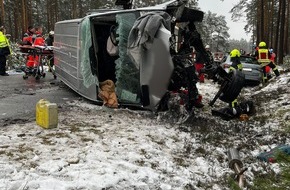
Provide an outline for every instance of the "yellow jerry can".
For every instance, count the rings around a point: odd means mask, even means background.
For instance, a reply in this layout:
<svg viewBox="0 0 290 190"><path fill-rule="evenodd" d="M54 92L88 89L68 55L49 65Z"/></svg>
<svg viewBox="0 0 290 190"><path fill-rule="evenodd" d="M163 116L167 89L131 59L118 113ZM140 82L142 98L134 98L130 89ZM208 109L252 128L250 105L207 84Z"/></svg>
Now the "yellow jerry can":
<svg viewBox="0 0 290 190"><path fill-rule="evenodd" d="M47 129L57 127L58 123L58 113L57 104L53 103L51 103L48 101L44 99L40 99L36 105L36 123L40 126Z"/></svg>

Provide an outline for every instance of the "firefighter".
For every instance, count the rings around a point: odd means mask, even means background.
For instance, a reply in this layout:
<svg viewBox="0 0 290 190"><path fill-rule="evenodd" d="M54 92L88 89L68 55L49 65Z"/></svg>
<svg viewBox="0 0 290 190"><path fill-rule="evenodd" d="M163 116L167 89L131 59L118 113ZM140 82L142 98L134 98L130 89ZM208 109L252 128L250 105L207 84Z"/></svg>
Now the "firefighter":
<svg viewBox="0 0 290 190"><path fill-rule="evenodd" d="M7 74L6 71L6 56L10 54L11 52L9 42L5 34L6 31L3 25L2 27L1 25L0 30L0 75L5 76L9 76L8 72Z"/></svg>
<svg viewBox="0 0 290 190"><path fill-rule="evenodd" d="M229 102L229 104L227 107L219 109L220 110L212 110L212 114L218 116L219 116L226 120L229 120L233 118L238 118L239 116L241 120L242 119L241 116L245 116L248 114L252 114L254 111L254 103L251 101L243 101L239 103L238 102L237 98L236 98L231 102ZM242 65L240 61L240 56L241 54L239 50L238 49L234 49L230 52L230 56L232 64L229 70L229 71L231 74L235 74L235 72L241 72L242 70ZM240 84L238 85L242 85L244 84Z"/></svg>
<svg viewBox="0 0 290 190"><path fill-rule="evenodd" d="M242 65L240 61L240 56L241 54L239 50L237 49L233 49L230 53L230 59L232 63L232 64L229 69L231 73L232 72L234 71L232 70L237 70L242 71ZM238 102L236 98L234 101L230 103L229 107L230 107L232 111L232 115L239 115L240 113L240 109L238 107Z"/></svg>
<svg viewBox="0 0 290 190"><path fill-rule="evenodd" d="M254 103L251 101L246 100L238 103L238 102L237 98L230 102L228 107L223 108L219 110L213 110L213 112L211 113L218 115L227 120L234 118L240 118L240 120L243 120L243 117L248 117L248 114L253 114L254 112ZM233 49L230 53L231 60L232 64L229 71L230 71L230 73L234 74L234 72L242 72L242 65L240 61L240 56L241 54L239 50L237 49ZM244 84L240 84L238 85L242 85Z"/></svg>
<svg viewBox="0 0 290 190"><path fill-rule="evenodd" d="M267 75L266 66L268 66L272 69L276 76L277 78L280 74L277 67L274 62L271 61L271 54L269 50L267 49L266 44L266 43L262 41L262 42L259 43L259 48L255 53L255 55L258 61L258 63L260 63L263 69L263 81L265 84L268 80Z"/></svg>
<svg viewBox="0 0 290 190"><path fill-rule="evenodd" d="M233 49L230 53L230 60L232 63L231 67L230 65L230 70L237 69L241 71L242 69L242 65L240 61L240 56L241 54L239 50L237 49Z"/></svg>

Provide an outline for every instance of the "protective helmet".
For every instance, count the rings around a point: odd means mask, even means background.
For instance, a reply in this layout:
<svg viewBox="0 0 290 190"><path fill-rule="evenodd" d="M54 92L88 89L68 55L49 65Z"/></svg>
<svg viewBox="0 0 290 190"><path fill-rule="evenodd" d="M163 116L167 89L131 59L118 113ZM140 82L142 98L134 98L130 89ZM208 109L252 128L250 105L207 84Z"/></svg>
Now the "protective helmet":
<svg viewBox="0 0 290 190"><path fill-rule="evenodd" d="M50 31L49 34L50 35L54 35L54 31Z"/></svg>
<svg viewBox="0 0 290 190"><path fill-rule="evenodd" d="M273 53L273 49L271 47L269 50L270 53Z"/></svg>
<svg viewBox="0 0 290 190"><path fill-rule="evenodd" d="M209 49L210 47L211 46L207 45L206 44L205 49Z"/></svg>
<svg viewBox="0 0 290 190"><path fill-rule="evenodd" d="M262 42L259 43L259 47L266 47L266 43L262 41Z"/></svg>
<svg viewBox="0 0 290 190"><path fill-rule="evenodd" d="M230 57L240 57L240 55L241 55L239 50L237 49L233 49L230 53Z"/></svg>

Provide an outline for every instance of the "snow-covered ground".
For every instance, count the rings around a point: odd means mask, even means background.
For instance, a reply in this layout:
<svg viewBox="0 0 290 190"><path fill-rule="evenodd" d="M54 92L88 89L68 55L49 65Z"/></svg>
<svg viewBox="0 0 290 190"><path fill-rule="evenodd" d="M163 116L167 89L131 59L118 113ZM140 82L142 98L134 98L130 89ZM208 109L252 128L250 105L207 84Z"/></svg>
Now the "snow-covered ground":
<svg viewBox="0 0 290 190"><path fill-rule="evenodd" d="M256 157L259 153L268 150L280 144L290 144L290 137L285 133L285 129L290 127L290 73L285 73L279 79L274 79L265 87L244 88L240 99L251 99L255 101L257 113L246 121L233 120L225 121L211 115L211 107L207 106L197 111L193 120L185 124L177 124L173 118L168 118L168 114L162 112L158 115L145 111L134 111L126 109L109 109L80 100L59 105L59 124L57 128L51 129L43 129L34 122L22 124L16 124L0 128L0 189L7 190L83 190L158 189L163 190L194 189L198 190L208 189L221 190L228 189L228 177L235 174L229 167L227 151L232 147L239 148L244 167L249 169L245 172L246 182L250 185L256 173L262 173L270 170L279 171L278 165L259 161ZM203 101L206 105L217 91L218 85L206 80L206 83L198 84L199 91L204 97ZM217 101L215 107L226 106L223 102Z"/></svg>

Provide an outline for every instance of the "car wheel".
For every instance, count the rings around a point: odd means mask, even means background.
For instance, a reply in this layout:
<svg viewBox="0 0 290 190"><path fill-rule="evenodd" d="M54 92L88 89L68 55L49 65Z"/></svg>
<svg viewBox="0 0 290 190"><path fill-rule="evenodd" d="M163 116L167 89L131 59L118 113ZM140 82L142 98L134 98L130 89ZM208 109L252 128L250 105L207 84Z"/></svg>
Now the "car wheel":
<svg viewBox="0 0 290 190"><path fill-rule="evenodd" d="M222 91L221 95L220 95L219 99L227 103L230 103L236 99L240 93L242 88L244 87L245 83L245 78L244 74L240 71L236 70L233 70L231 78L231 81L226 85Z"/></svg>

